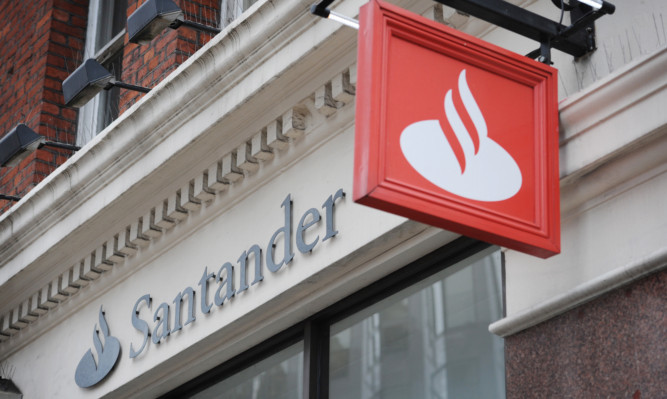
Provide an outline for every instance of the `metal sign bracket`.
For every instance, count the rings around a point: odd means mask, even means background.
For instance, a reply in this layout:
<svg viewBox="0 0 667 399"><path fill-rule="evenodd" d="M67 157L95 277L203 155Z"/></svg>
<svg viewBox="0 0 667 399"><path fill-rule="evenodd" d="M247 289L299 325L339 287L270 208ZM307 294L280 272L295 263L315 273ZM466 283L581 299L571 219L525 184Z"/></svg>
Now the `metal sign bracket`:
<svg viewBox="0 0 667 399"><path fill-rule="evenodd" d="M613 14L616 6L603 0L552 0L552 2L563 11L570 11L572 23L569 27L502 0L433 0L516 33L539 42L539 48L527 54L527 56L547 64L552 64L550 50L554 48L576 57L584 56L595 49L595 32L594 21L604 15Z"/></svg>
<svg viewBox="0 0 667 399"><path fill-rule="evenodd" d="M541 47L525 55L546 64L551 64L551 48L557 49L575 57L583 56L596 49L594 21L601 17L615 12L615 6L604 0L551 0L555 5L560 8L562 13L569 11L572 23L569 27L502 0L433 0L437 2L539 42ZM358 29L358 21L331 11L327 8L335 0L323 0L311 6L311 13L324 18L328 18L352 27Z"/></svg>

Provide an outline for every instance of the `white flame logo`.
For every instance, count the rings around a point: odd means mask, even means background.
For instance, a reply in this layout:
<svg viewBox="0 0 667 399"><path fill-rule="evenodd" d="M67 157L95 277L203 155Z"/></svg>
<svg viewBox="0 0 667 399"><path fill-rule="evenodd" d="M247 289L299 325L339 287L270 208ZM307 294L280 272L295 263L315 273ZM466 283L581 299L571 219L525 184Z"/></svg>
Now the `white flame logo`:
<svg viewBox="0 0 667 399"><path fill-rule="evenodd" d="M406 159L414 169L433 184L451 193L470 199L489 202L506 200L512 197L520 190L522 183L522 175L517 163L507 151L489 137L485 120L468 86L465 68L459 75L458 88L462 102L475 128L478 140L476 144L454 106L451 89L447 91L444 103L446 117L464 153L464 162L459 162L438 120L425 120L413 123L404 129L400 138L401 149Z"/></svg>

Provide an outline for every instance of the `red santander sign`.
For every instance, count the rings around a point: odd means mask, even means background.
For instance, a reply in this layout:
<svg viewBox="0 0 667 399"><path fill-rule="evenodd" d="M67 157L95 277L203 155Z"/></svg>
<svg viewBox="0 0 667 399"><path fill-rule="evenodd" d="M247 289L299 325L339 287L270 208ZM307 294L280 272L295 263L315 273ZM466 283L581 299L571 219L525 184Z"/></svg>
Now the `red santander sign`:
<svg viewBox="0 0 667 399"><path fill-rule="evenodd" d="M560 252L558 144L557 70L381 1L372 0L361 9L360 17L355 148L354 198L357 202L485 241L545 258Z"/></svg>

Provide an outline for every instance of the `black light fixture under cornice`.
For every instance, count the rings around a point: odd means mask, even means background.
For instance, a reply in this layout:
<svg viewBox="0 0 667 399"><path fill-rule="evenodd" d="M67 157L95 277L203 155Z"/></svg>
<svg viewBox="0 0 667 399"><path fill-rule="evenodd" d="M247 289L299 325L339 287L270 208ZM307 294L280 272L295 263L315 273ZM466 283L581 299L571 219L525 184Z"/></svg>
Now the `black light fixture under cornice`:
<svg viewBox="0 0 667 399"><path fill-rule="evenodd" d="M5 200L17 202L22 198L14 196L10 195L0 194L0 200ZM1 395L0 397L2 397Z"/></svg>
<svg viewBox="0 0 667 399"><path fill-rule="evenodd" d="M80 147L73 145L57 142L47 141L46 138L38 134L24 124L18 124L14 129L0 139L0 166L15 166L24 159L31 153L40 148L46 146L74 151L78 151Z"/></svg>
<svg viewBox="0 0 667 399"><path fill-rule="evenodd" d="M5 378L0 378L0 398L11 399L19 399L23 398L23 394L21 392L11 379Z"/></svg>
<svg viewBox="0 0 667 399"><path fill-rule="evenodd" d="M216 28L183 19L183 11L171 0L147 0L135 11L128 17L127 24L127 29L129 41L133 43L146 44L150 42L166 28L176 29L181 26L186 26L192 28L216 34L222 30Z"/></svg>
<svg viewBox="0 0 667 399"><path fill-rule="evenodd" d="M115 80L115 76L95 60L91 58L86 60L70 75L62 82L62 89L66 105L79 108L84 105L93 97L102 90L110 90L113 86L141 92L148 93L151 89L120 82Z"/></svg>

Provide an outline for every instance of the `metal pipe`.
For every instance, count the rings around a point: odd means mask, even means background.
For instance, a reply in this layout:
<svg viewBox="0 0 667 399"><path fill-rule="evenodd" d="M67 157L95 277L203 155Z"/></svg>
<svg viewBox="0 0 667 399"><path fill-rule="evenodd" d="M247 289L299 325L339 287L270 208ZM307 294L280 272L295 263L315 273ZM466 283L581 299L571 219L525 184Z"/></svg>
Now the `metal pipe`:
<svg viewBox="0 0 667 399"><path fill-rule="evenodd" d="M18 202L22 198L18 197L9 195L0 194L0 200L5 200Z"/></svg>
<svg viewBox="0 0 667 399"><path fill-rule="evenodd" d="M347 26L359 30L359 21L341 14L332 11L327 8L334 0L323 0L316 4L312 5L310 10L311 14L340 23Z"/></svg>
<svg viewBox="0 0 667 399"><path fill-rule="evenodd" d="M107 90L113 86L114 86L135 91L146 93L150 92L151 89L143 87L117 81L113 81L115 82L110 82L108 87L106 88Z"/></svg>
<svg viewBox="0 0 667 399"><path fill-rule="evenodd" d="M45 146L64 149L68 150L77 151L81 149L81 147L74 145L63 143L49 141L45 141L39 145L39 149Z"/></svg>
<svg viewBox="0 0 667 399"><path fill-rule="evenodd" d="M333 12L334 11L329 11L328 19L335 21L358 30L359 28L359 21L341 14Z"/></svg>
<svg viewBox="0 0 667 399"><path fill-rule="evenodd" d="M181 26L185 26L193 28L202 31L206 31L210 33L217 34L221 32L221 29L209 26L192 21L186 20L176 20L169 26L175 29Z"/></svg>

